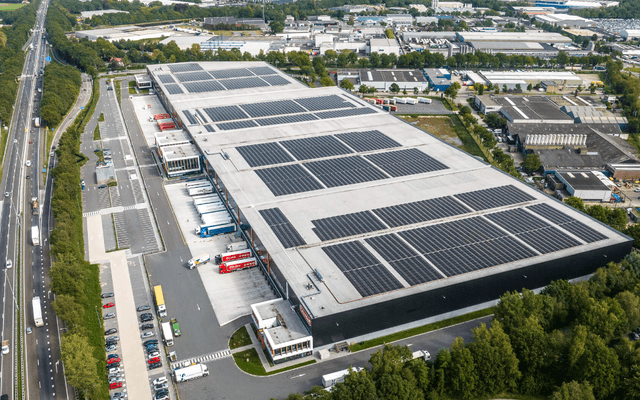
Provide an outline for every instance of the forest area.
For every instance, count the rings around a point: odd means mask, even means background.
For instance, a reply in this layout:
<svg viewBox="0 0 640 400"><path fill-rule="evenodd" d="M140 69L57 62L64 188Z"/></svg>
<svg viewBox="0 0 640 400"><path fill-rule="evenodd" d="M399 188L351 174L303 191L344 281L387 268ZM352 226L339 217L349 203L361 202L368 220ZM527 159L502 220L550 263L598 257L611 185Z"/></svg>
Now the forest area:
<svg viewBox="0 0 640 400"><path fill-rule="evenodd" d="M60 64L56 62L48 63L44 70L43 83L43 93L42 100L40 104L40 115L50 128L56 127L62 120L68 111L74 104L78 95L82 81L80 72L72 66Z"/></svg>

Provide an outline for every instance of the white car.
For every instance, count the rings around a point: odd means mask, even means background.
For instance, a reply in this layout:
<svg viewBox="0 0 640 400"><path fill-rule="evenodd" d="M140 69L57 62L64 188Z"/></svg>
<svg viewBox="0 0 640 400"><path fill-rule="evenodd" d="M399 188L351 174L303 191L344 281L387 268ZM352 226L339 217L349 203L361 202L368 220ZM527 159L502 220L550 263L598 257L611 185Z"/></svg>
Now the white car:
<svg viewBox="0 0 640 400"><path fill-rule="evenodd" d="M156 379L152 382L154 386L163 384L168 382L167 378L165 377L161 377Z"/></svg>
<svg viewBox="0 0 640 400"><path fill-rule="evenodd" d="M155 332L151 331L147 332L146 332L142 334L141 333L141 338L146 338L155 336Z"/></svg>
<svg viewBox="0 0 640 400"><path fill-rule="evenodd" d="M640 192L640 188L636 188L635 187L634 192Z"/></svg>
<svg viewBox="0 0 640 400"><path fill-rule="evenodd" d="M6 267L7 269L11 269L12 267L12 261L11 259L7 259L6 263Z"/></svg>
<svg viewBox="0 0 640 400"><path fill-rule="evenodd" d="M108 371L109 374L118 374L123 371L119 368L110 368Z"/></svg>
<svg viewBox="0 0 640 400"><path fill-rule="evenodd" d="M29 167L31 166L31 161L29 160L26 161L26 166Z"/></svg>
<svg viewBox="0 0 640 400"><path fill-rule="evenodd" d="M149 360L160 356L159 352L153 352L149 354L148 357Z"/></svg>

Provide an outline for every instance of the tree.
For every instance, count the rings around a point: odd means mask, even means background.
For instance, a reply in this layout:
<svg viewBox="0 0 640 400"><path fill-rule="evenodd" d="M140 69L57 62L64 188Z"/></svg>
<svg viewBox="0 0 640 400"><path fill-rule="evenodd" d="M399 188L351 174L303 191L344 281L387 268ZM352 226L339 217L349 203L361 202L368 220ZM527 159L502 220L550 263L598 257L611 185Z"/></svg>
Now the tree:
<svg viewBox="0 0 640 400"><path fill-rule="evenodd" d="M580 211L584 212L585 208L584 205L583 200L577 197L571 196L565 200L565 203L570 206Z"/></svg>
<svg viewBox="0 0 640 400"><path fill-rule="evenodd" d="M341 89L342 88L350 91L353 90L354 86L352 82L348 79L343 79L340 84Z"/></svg>
<svg viewBox="0 0 640 400"><path fill-rule="evenodd" d="M418 87L414 87L413 92L415 95L419 94L419 89Z"/></svg>
<svg viewBox="0 0 640 400"><path fill-rule="evenodd" d="M83 324L84 310L82 306L77 303L71 295L61 294L56 297L52 304L52 306L57 316L63 320L72 331Z"/></svg>
<svg viewBox="0 0 640 400"><path fill-rule="evenodd" d="M454 100L457 96L458 92L458 88L454 85L456 84L453 84L447 88L444 93L444 95L448 97L452 100Z"/></svg>
<svg viewBox="0 0 640 400"><path fill-rule="evenodd" d="M335 400L365 400L377 397L376 396L376 386L368 370L364 370L357 373L353 370L350 370L349 375L346 376L344 383L337 383L333 390L331 399ZM313 397L316 398L323 398L321 397Z"/></svg>
<svg viewBox="0 0 640 400"><path fill-rule="evenodd" d="M279 21L272 21L270 24L270 26L272 33L276 34L277 33L282 33L284 29L284 25Z"/></svg>
<svg viewBox="0 0 640 400"><path fill-rule="evenodd" d="M569 382L564 382L559 389L551 395L550 400L595 400L593 392L593 388L588 382L584 382L581 384L575 381Z"/></svg>
<svg viewBox="0 0 640 400"><path fill-rule="evenodd" d="M322 86L335 86L335 83L328 75L321 78L320 77L320 82Z"/></svg>
<svg viewBox="0 0 640 400"><path fill-rule="evenodd" d="M463 338L457 337L451 347L451 363L449 371L451 382L451 392L455 395L463 399L471 399L476 389L477 374L473 356L470 350L464 346Z"/></svg>
<svg viewBox="0 0 640 400"><path fill-rule="evenodd" d="M536 154L531 153L531 154L526 155L522 164L523 169L524 169L528 172L534 172L538 171L541 167L542 165L539 156Z"/></svg>
<svg viewBox="0 0 640 400"><path fill-rule="evenodd" d="M396 94L400 92L400 88L398 84L394 83L392 84L391 84L389 89L392 93Z"/></svg>
<svg viewBox="0 0 640 400"><path fill-rule="evenodd" d="M101 385L97 372L98 361L93 357L93 351L86 337L76 333L69 333L64 335L61 340L61 353L65 368L66 376L69 384L85 394L87 397L94 398Z"/></svg>
<svg viewBox="0 0 640 400"><path fill-rule="evenodd" d="M504 129L507 123L506 119L499 116L498 114L494 113L491 113L487 114L484 120L487 125L491 128L494 129Z"/></svg>
<svg viewBox="0 0 640 400"><path fill-rule="evenodd" d="M516 84L515 88L517 91L521 91L522 90L521 85L519 82L518 84Z"/></svg>
<svg viewBox="0 0 640 400"><path fill-rule="evenodd" d="M533 87L532 83L529 83L527 87L527 90L530 91L534 88Z"/></svg>

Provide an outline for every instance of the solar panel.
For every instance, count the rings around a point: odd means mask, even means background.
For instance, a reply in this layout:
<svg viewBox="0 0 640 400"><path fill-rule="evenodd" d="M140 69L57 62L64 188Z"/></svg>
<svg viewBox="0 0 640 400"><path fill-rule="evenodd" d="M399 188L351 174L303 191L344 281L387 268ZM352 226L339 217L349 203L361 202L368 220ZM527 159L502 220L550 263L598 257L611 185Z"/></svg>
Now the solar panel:
<svg viewBox="0 0 640 400"><path fill-rule="evenodd" d="M379 236L366 239L366 242L379 254L411 285L415 285L444 278L437 270L436 270L424 259L401 240L397 235L389 234L390 235Z"/></svg>
<svg viewBox="0 0 640 400"><path fill-rule="evenodd" d="M554 223L559 224L576 221L575 219L545 203L541 203L526 207L529 210L541 216Z"/></svg>
<svg viewBox="0 0 640 400"><path fill-rule="evenodd" d="M402 147L399 143L380 132L376 130L375 131L353 132L338 134L335 136L357 152L363 152L398 147Z"/></svg>
<svg viewBox="0 0 640 400"><path fill-rule="evenodd" d="M364 157L379 167L393 177L410 175L448 169L448 167L439 161L431 157L418 149L413 148L397 151L373 154Z"/></svg>
<svg viewBox="0 0 640 400"><path fill-rule="evenodd" d="M187 72L176 74L175 73L175 77L181 82L200 81L206 81L211 80L211 75L204 71L197 71L195 72Z"/></svg>
<svg viewBox="0 0 640 400"><path fill-rule="evenodd" d="M277 71L269 67L255 67L251 68L248 68L248 70L255 74L260 76L265 75L270 75L277 74Z"/></svg>
<svg viewBox="0 0 640 400"><path fill-rule="evenodd" d="M214 78L218 79L237 78L254 76L251 72L244 68L242 69L236 69L216 70L208 71Z"/></svg>
<svg viewBox="0 0 640 400"><path fill-rule="evenodd" d="M210 80L212 81L191 82L187 82L182 85L187 89L187 91L191 93L198 93L218 91L225 90L225 88L216 81Z"/></svg>
<svg viewBox="0 0 640 400"><path fill-rule="evenodd" d="M261 79L267 82L269 85L274 86L281 86L291 84L287 79L278 75L274 75L270 76L261 76Z"/></svg>
<svg viewBox="0 0 640 400"><path fill-rule="evenodd" d="M605 235L592 229L586 225L578 221L573 221L575 222L570 222L560 225L561 228L573 234L587 243L591 243L607 239L609 238Z"/></svg>
<svg viewBox="0 0 640 400"><path fill-rule="evenodd" d="M174 73L180 72L199 71L204 69L198 64L196 63L179 63L177 64L172 64L168 65L168 68Z"/></svg>
<svg viewBox="0 0 640 400"><path fill-rule="evenodd" d="M194 115L189 111L185 110L183 113L190 125L194 125L199 123L198 122Z"/></svg>
<svg viewBox="0 0 640 400"><path fill-rule="evenodd" d="M255 170L256 173L275 196L279 196L284 195L321 189L322 187L306 170L299 165L289 165Z"/></svg>
<svg viewBox="0 0 640 400"><path fill-rule="evenodd" d="M286 248L290 248L307 244L304 240L279 208L272 208L272 209L259 210L260 213L281 243Z"/></svg>
<svg viewBox="0 0 640 400"><path fill-rule="evenodd" d="M312 121L317 120L317 118L311 114L293 114L295 115L290 115L275 117L258 119L254 120L261 126L266 126L282 124L287 124L299 122Z"/></svg>
<svg viewBox="0 0 640 400"><path fill-rule="evenodd" d="M159 75L157 76L160 81L165 84L171 83L175 83L175 81L172 75L170 74L162 74L164 75Z"/></svg>
<svg viewBox="0 0 640 400"><path fill-rule="evenodd" d="M524 232L516 235L521 240L540 252L540 253L545 254L573 247L580 246L582 243L570 237L554 227L549 226L545 228Z"/></svg>
<svg viewBox="0 0 640 400"><path fill-rule="evenodd" d="M550 225L524 210L520 208L500 212L486 215L487 218L501 227L512 233L517 234L543 228L549 227Z"/></svg>
<svg viewBox="0 0 640 400"><path fill-rule="evenodd" d="M320 112L314 114L321 119L325 119L338 118L352 116L362 115L369 114L373 114L378 113L374 110L369 108L356 108L352 109L340 110Z"/></svg>
<svg viewBox="0 0 640 400"><path fill-rule="evenodd" d="M425 200L386 207L373 210L373 212L391 227L395 227L407 225L444 218L467 213L471 211L450 196Z"/></svg>
<svg viewBox="0 0 640 400"><path fill-rule="evenodd" d="M346 157L311 162L304 164L314 175L328 187L333 187L371 181L387 178L384 174L359 156Z"/></svg>
<svg viewBox="0 0 640 400"><path fill-rule="evenodd" d="M177 94L181 94L184 93L181 87L177 84L167 84L166 86L165 84L165 89L169 94L173 94L173 95Z"/></svg>
<svg viewBox="0 0 640 400"><path fill-rule="evenodd" d="M258 126L253 120L245 120L243 121L223 122L216 125L217 126L219 130L230 130L250 128Z"/></svg>
<svg viewBox="0 0 640 400"><path fill-rule="evenodd" d="M293 156L299 160L304 160L328 157L332 156L341 155L352 153L352 151L339 141L332 136L320 136L318 137L314 137L283 141L279 143L288 150Z"/></svg>
<svg viewBox="0 0 640 400"><path fill-rule="evenodd" d="M269 86L266 82L257 77L250 77L248 78L239 78L233 79L219 80L219 82L223 84L228 90L235 90L240 89L260 87Z"/></svg>
<svg viewBox="0 0 640 400"><path fill-rule="evenodd" d="M536 199L534 197L518 189L512 185L503 186L487 189L485 189L453 195L458 199L462 201L471 208L478 211L531 201Z"/></svg>
<svg viewBox="0 0 640 400"><path fill-rule="evenodd" d="M305 98L296 99L295 101L310 111L316 111L336 109L347 108L354 108L355 106L340 96L336 95L331 95L329 96L325 96Z"/></svg>
<svg viewBox="0 0 640 400"><path fill-rule="evenodd" d="M386 229L386 226L381 222L369 211L354 213L320 219L311 221L315 227L313 230L319 238L323 241L346 237Z"/></svg>
<svg viewBox="0 0 640 400"><path fill-rule="evenodd" d="M356 241L324 247L323 250L334 263L344 274L361 296L365 297L393 290L401 289L403 286L397 280L362 243Z"/></svg>
<svg viewBox="0 0 640 400"><path fill-rule="evenodd" d="M268 165L284 163L294 161L294 159L281 147L276 143L263 143L265 144L260 144L237 147L236 149L243 157L251 167L263 166Z"/></svg>
<svg viewBox="0 0 640 400"><path fill-rule="evenodd" d="M260 117L282 115L298 113L302 113L306 111L290 99L279 101L255 103L240 105L251 117Z"/></svg>
<svg viewBox="0 0 640 400"><path fill-rule="evenodd" d="M205 130L206 128L207 132L215 132L215 130L213 126L211 125L205 125Z"/></svg>
<svg viewBox="0 0 640 400"><path fill-rule="evenodd" d="M236 106L222 106L220 107L205 108L204 111L208 115L212 122L227 121L243 119L247 119L247 116L240 107Z"/></svg>
<svg viewBox="0 0 640 400"><path fill-rule="evenodd" d="M196 109L197 114L199 115L201 119L204 123L208 123L209 122L200 109Z"/></svg>

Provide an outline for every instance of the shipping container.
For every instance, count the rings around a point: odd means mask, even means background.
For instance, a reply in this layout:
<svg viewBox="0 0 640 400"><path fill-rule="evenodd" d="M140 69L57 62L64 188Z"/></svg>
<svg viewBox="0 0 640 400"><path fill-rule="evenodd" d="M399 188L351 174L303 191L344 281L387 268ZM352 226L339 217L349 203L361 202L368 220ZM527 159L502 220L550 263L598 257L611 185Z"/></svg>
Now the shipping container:
<svg viewBox="0 0 640 400"><path fill-rule="evenodd" d="M394 112L397 111L397 106L393 105L391 106L390 107L390 111Z"/></svg>
<svg viewBox="0 0 640 400"><path fill-rule="evenodd" d="M417 104L417 99L411 98L406 98L405 100L406 104L410 104L414 105Z"/></svg>

